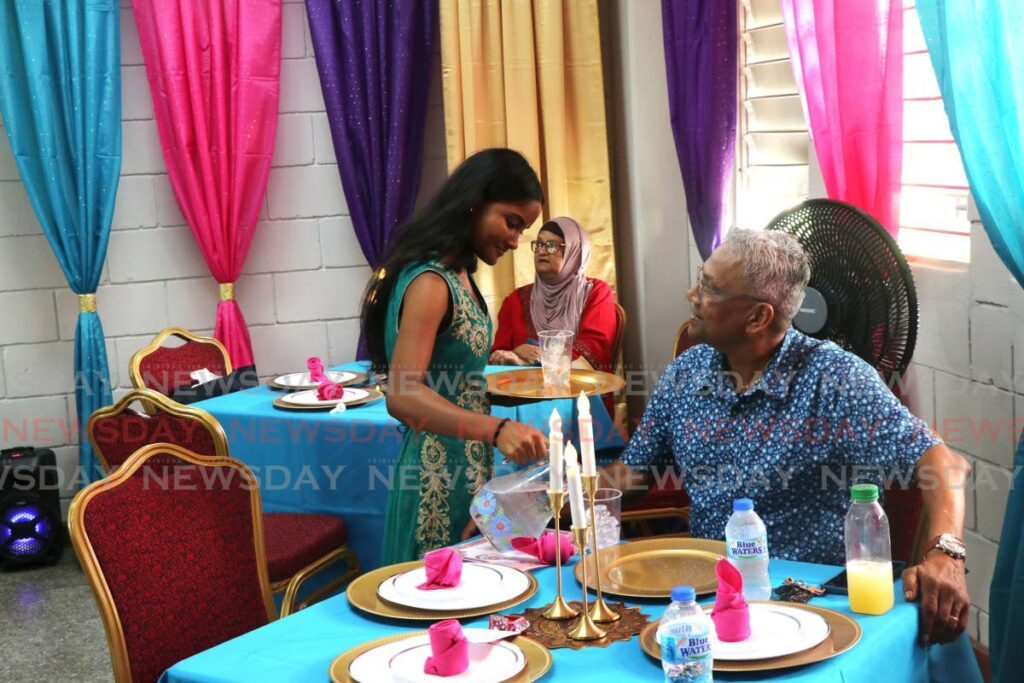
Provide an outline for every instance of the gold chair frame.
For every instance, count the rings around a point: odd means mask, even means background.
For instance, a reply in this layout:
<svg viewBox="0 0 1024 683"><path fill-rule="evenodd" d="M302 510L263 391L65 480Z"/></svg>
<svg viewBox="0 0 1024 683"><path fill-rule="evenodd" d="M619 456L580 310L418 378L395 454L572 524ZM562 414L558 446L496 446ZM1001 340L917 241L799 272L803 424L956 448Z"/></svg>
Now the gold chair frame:
<svg viewBox="0 0 1024 683"><path fill-rule="evenodd" d="M111 468L106 457L97 443L94 434L96 423L102 420L115 417L126 411L132 402L139 401L147 413L152 415L156 409L176 416L194 420L202 424L212 437L216 456L229 456L226 434L217 420L209 413L201 409L181 404L152 389L131 389L123 398L113 405L100 408L89 417L86 427L87 437L91 446L105 472L111 474Z"/></svg>
<svg viewBox="0 0 1024 683"><path fill-rule="evenodd" d="M158 333L152 341L134 354L130 360L129 373L133 387L140 389L146 388L141 371L141 364L144 358L163 346L164 342L172 336L188 341L212 345L218 348L224 359L226 374L230 374L233 370L229 354L223 344L215 338L201 336L179 327L169 327Z"/></svg>
<svg viewBox="0 0 1024 683"><path fill-rule="evenodd" d="M289 578L269 584L272 595L283 592L281 618L322 599L363 572L357 556L345 545L320 557ZM216 457L230 457L226 432L213 415L201 409L180 404L152 389L134 389L114 405L102 408L93 413L87 422L87 437L105 472L110 473L109 463L95 440L94 431L96 422L118 415L125 411L132 402L139 401L150 414L158 410L197 421L202 424L212 437ZM343 560L347 562L349 570L311 593L300 604L295 602L299 589L312 576L326 567Z"/></svg>
<svg viewBox="0 0 1024 683"><path fill-rule="evenodd" d="M68 515L70 539L94 594L104 626L111 657L115 683L132 683L132 676L124 629L113 597L91 543L85 526L84 517L89 504L97 496L124 483L150 459L169 454L193 465L204 467L227 467L239 472L248 487L254 534L253 538L260 591L269 622L277 618L270 590L263 534L262 511L257 482L251 471L240 461L224 456L201 456L181 447L170 444L151 444L138 450L115 472L107 478L93 483L78 493L72 501Z"/></svg>

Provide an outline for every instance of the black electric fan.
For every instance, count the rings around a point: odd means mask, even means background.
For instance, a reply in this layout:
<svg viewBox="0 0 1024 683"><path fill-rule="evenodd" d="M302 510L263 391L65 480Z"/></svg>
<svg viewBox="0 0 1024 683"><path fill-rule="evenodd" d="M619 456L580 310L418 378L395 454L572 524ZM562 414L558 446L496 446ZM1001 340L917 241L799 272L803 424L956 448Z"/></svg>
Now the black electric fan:
<svg viewBox="0 0 1024 683"><path fill-rule="evenodd" d="M895 241L875 219L852 205L828 199L812 199L781 213L770 222L767 229L784 231L796 237L807 253L810 263L811 275L805 299L793 323L798 330L816 338L830 340L860 357L878 370L885 379L902 375L910 362L915 346L918 324L918 303L911 269Z"/></svg>

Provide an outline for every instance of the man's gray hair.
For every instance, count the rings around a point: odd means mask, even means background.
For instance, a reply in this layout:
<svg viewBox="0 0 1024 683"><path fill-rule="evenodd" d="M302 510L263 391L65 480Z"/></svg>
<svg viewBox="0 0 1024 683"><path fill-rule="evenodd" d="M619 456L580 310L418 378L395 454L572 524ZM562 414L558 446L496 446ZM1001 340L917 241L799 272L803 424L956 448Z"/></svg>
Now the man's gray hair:
<svg viewBox="0 0 1024 683"><path fill-rule="evenodd" d="M765 231L734 228L730 230L721 246L728 246L731 251L743 264L743 278L751 292L768 300L775 308L781 322L789 324L799 310L810 275L808 259L804 250L796 238L782 231Z"/></svg>

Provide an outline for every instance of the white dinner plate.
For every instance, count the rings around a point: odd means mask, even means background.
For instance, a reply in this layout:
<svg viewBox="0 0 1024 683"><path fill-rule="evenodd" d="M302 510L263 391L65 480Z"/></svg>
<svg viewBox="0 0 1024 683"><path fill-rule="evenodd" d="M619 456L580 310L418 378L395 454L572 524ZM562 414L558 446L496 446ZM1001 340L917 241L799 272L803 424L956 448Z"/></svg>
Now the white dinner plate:
<svg viewBox="0 0 1024 683"><path fill-rule="evenodd" d="M492 643L469 643L469 667L460 674L444 677L424 673L424 666L431 653L428 635L422 635L377 647L361 655L352 662L349 669L350 678L360 683L494 683L507 680L521 671L527 664L526 657L519 647L505 640ZM464 632L469 639L477 629L465 629Z"/></svg>
<svg viewBox="0 0 1024 683"><path fill-rule="evenodd" d="M317 386L317 383L312 381L309 371L308 372L292 373L276 377L271 382L283 388L312 388ZM325 371L325 376L333 382L340 384L350 382L358 376L356 373L345 371Z"/></svg>
<svg viewBox="0 0 1024 683"><path fill-rule="evenodd" d="M529 577L521 571L508 567L474 562L463 564L460 582L455 587L430 590L421 590L416 587L426 582L426 571L423 567L393 576L380 584L377 593L381 599L401 606L436 611L457 611L477 609L510 600L522 594L529 588Z"/></svg>
<svg viewBox="0 0 1024 683"><path fill-rule="evenodd" d="M829 636L829 627L825 619L815 613L772 603L768 604L750 604L751 636L745 640L737 642L725 642L718 640L715 629L711 630L712 653L715 660L739 661L761 659L783 656L806 650L819 644ZM706 611L710 617L711 607L706 607Z"/></svg>
<svg viewBox="0 0 1024 683"><path fill-rule="evenodd" d="M310 407L333 407L342 401L346 404L364 400L369 396L368 392L362 389L356 389L345 387L342 399L324 400L320 400L318 396L318 390L311 390L292 393L284 395L279 399L284 403L297 406Z"/></svg>

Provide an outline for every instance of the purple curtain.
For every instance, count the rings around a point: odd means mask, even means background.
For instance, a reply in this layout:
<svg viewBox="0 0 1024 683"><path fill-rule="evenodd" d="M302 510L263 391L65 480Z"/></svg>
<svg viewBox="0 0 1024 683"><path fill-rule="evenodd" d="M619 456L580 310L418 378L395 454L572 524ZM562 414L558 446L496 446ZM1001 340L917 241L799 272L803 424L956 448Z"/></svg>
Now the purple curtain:
<svg viewBox="0 0 1024 683"><path fill-rule="evenodd" d="M370 267L377 268L393 229L407 218L414 207L421 171L425 118L437 26L438 0L306 0L311 35L341 180L358 241Z"/></svg>
<svg viewBox="0 0 1024 683"><path fill-rule="evenodd" d="M662 0L663 30L671 123L687 201L687 210L695 239L702 258L706 260L721 241L727 189L733 167L737 109L737 72L738 44L737 1L693 0L686 2Z"/></svg>

